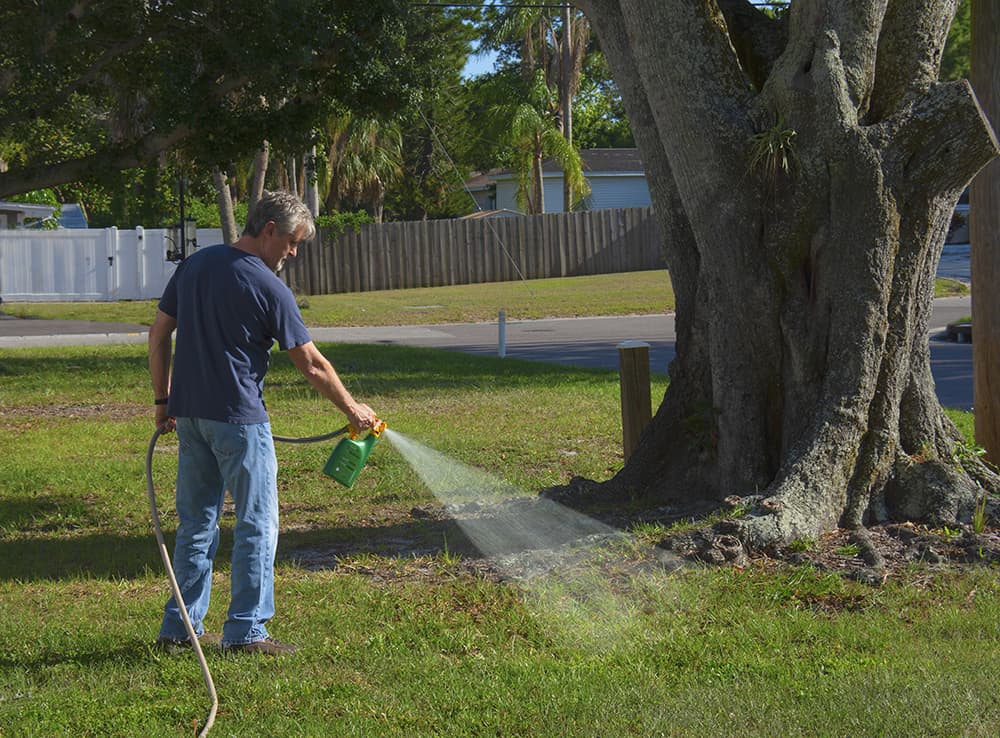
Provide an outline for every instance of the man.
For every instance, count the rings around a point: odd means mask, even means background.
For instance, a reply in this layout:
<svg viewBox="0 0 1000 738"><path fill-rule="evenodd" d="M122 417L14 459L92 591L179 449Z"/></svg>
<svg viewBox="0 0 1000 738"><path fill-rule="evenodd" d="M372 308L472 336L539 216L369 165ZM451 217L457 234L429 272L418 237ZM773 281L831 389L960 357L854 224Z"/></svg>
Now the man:
<svg viewBox="0 0 1000 738"><path fill-rule="evenodd" d="M310 383L359 429L371 428L377 418L369 406L356 402L331 365L313 344L290 289L275 275L303 242L316 233L311 214L300 200L287 192L268 192L249 215L243 236L232 246L219 245L200 250L180 264L163 293L148 339L148 355L155 400L155 424L166 432L178 431L179 451L176 503L179 522L172 564L196 634L203 636L203 620L209 606L213 560L219 543L218 523L227 489L234 501L236 516L232 562L230 605L221 640L223 650L279 655L296 651L296 647L271 639L265 625L274 613L273 568L278 536L277 463L262 389L273 341L285 351ZM190 646L177 604L172 596L166 605L157 645L168 650ZM176 348L173 352L171 335L176 328Z"/></svg>

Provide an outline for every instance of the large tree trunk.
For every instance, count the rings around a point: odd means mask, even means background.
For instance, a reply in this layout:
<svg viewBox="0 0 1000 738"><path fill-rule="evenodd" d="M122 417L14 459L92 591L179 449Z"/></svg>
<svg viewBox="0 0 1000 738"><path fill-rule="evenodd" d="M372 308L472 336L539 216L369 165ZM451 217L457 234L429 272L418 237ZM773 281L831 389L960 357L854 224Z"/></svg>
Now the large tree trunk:
<svg viewBox="0 0 1000 738"><path fill-rule="evenodd" d="M678 354L670 369L671 384L637 451L610 486L674 498L730 499L751 511L730 526L750 545L768 545L893 516L937 520L969 518L982 483L995 484L997 479L974 460L966 471L951 461L958 434L937 403L930 372L927 333L936 267L952 210L970 177L996 154L997 145L967 83L936 83L941 50L957 0L798 0L783 20L772 20L743 0L697 3L656 0L593 0L585 5L623 96L651 182L654 205L666 237L665 253L677 297Z"/></svg>
<svg viewBox="0 0 1000 738"><path fill-rule="evenodd" d="M1000 161L994 161L978 174L971 187L970 210L970 233L973 285L980 287L973 292L973 332L975 425L976 441L987 451L987 459L996 465L1000 463L1000 290L996 289L1000 281ZM1000 0L974 0L972 7L972 81L978 97L987 115L996 127L1000 124Z"/></svg>

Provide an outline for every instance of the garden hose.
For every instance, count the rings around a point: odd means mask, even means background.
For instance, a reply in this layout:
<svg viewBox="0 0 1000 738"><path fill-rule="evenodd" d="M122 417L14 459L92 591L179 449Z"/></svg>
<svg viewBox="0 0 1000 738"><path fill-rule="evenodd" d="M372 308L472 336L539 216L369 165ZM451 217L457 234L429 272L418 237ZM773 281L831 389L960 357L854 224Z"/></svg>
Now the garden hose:
<svg viewBox="0 0 1000 738"><path fill-rule="evenodd" d="M156 442L163 431L162 427L158 427L150 440L146 458L146 469L147 491L149 498L153 526L162 560L166 569L172 592L179 610L190 641L197 656L211 703L205 725L199 734L200 738L206 736L214 723L219 704L216 689L201 646L190 619L177 582L163 536L155 498L155 490L152 477L152 458Z"/></svg>
<svg viewBox="0 0 1000 738"><path fill-rule="evenodd" d="M178 607L191 644L198 659L211 704L204 726L198 735L202 738L207 735L214 723L219 704L217 692L203 651L190 619L178 585L163 535L155 497L155 489L152 476L152 458L157 441L164 431L161 427L156 429L150 440L146 456L146 482L153 526L162 560L167 573L173 596ZM322 435L298 438L273 435L274 440L289 443L312 443L326 440L345 434L352 428L349 424L335 431Z"/></svg>
<svg viewBox="0 0 1000 738"><path fill-rule="evenodd" d="M308 443L319 442L337 437L346 433L353 427L349 424L339 429L323 435L304 437L298 438L276 435L272 435L273 439L280 442L293 443Z"/></svg>

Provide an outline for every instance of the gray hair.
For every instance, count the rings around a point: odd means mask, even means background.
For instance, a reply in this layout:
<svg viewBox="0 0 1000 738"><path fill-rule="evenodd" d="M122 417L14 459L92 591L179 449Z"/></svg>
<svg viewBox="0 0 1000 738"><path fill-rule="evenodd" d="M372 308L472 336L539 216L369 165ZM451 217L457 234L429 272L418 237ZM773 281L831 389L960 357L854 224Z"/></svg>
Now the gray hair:
<svg viewBox="0 0 1000 738"><path fill-rule="evenodd" d="M294 234L300 227L305 227L305 234L301 240L308 241L315 235L315 226L312 214L300 198L287 191L265 191L260 199L249 213L245 225L244 232L252 236L260 235L267 223L272 221L276 224L278 232L285 235Z"/></svg>

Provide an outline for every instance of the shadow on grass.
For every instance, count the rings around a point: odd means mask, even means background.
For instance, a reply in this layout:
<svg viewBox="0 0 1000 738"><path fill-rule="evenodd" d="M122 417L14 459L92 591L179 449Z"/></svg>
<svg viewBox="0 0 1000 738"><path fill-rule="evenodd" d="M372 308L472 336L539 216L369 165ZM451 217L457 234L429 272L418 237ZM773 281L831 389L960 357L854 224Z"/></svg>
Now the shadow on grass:
<svg viewBox="0 0 1000 738"><path fill-rule="evenodd" d="M109 534L90 534L60 538L38 537L0 541L0 581L34 581L85 578L116 579L131 579L163 568L154 537L151 532L148 536L125 536ZM168 547L172 548L172 540L168 540Z"/></svg>
<svg viewBox="0 0 1000 738"><path fill-rule="evenodd" d="M444 555L478 559L482 554L474 541L487 545L491 556L512 554L564 544L598 532L610 530L605 523L561 505L536 498L520 498L492 506L474 506L473 513L462 513L456 518L439 511L419 512L411 519L380 525L356 525L282 531L278 538L278 561L290 562L311 570L336 569L339 559L367 555L399 559ZM0 542L0 581L34 581L85 578L124 579L161 574L163 567L153 533L146 536L101 534L59 538L31 538ZM216 561L218 570L227 570L232 550L232 517L224 519ZM165 536L168 552L173 552L174 536L170 531Z"/></svg>
<svg viewBox="0 0 1000 738"><path fill-rule="evenodd" d="M95 644L91 649L82 651L76 650L39 650L28 657L22 654L16 656L0 653L0 669L24 668L37 669L57 666L72 665L88 668L97 667L110 662L136 664L152 660L155 656L151 654L152 638L148 641L133 640L115 648Z"/></svg>
<svg viewBox="0 0 1000 738"><path fill-rule="evenodd" d="M617 381L617 375L610 375L608 369L589 369L534 361L473 355L458 350L378 345L322 344L321 348L344 376L358 378L367 394L400 395L415 391L469 390L479 388L562 387L580 382L589 383L596 380ZM267 394L278 401L288 392L293 399L301 394L302 380L285 353L274 355L267 381Z"/></svg>
<svg viewBox="0 0 1000 738"><path fill-rule="evenodd" d="M149 536L100 534L73 536L56 539L37 537L16 540L0 541L0 581L24 582L86 578L109 579L129 579L162 572L163 566L154 535L150 532ZM337 558L366 554L406 558L443 553L474 556L477 552L454 520L422 520L377 527L355 526L341 528L286 531L279 535L278 560L296 562L308 568L335 568ZM219 567L228 569L232 548L232 529L223 526L216 562ZM174 536L168 532L165 536L168 552L173 552Z"/></svg>
<svg viewBox="0 0 1000 738"><path fill-rule="evenodd" d="M59 530L67 528L67 521L75 521L78 526L89 526L98 523L94 516L94 512L85 500L69 495L38 495L31 497L17 497L0 500L0 537L4 530L25 530L29 528L42 532Z"/></svg>

